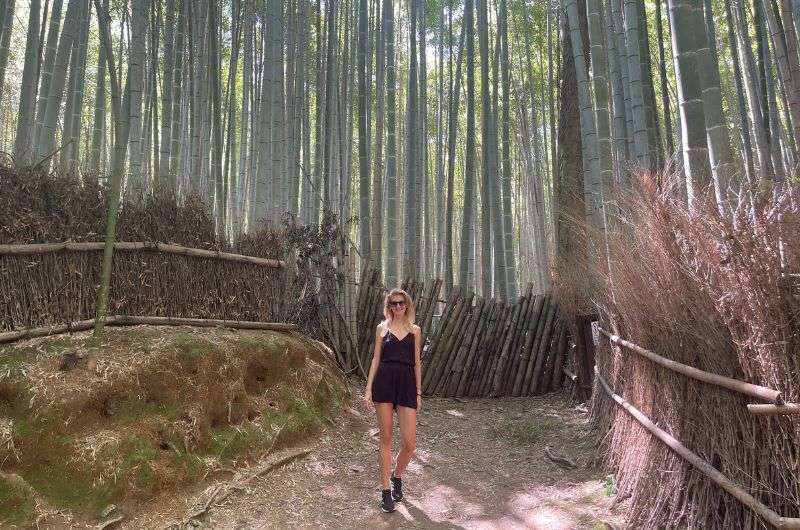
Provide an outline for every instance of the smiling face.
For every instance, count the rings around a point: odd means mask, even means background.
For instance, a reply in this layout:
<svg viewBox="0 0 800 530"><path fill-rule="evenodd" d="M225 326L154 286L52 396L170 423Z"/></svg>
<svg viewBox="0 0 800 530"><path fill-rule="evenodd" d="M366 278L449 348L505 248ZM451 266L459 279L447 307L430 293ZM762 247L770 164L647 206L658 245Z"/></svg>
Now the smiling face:
<svg viewBox="0 0 800 530"><path fill-rule="evenodd" d="M390 323L397 320L401 325L405 324L409 326L413 325L415 320L416 314L414 303L408 293L401 289L395 288L390 291L384 299L383 314L386 323Z"/></svg>
<svg viewBox="0 0 800 530"><path fill-rule="evenodd" d="M406 308L406 302L404 297L400 294L396 294L391 296L388 303L394 317L396 317L405 314Z"/></svg>

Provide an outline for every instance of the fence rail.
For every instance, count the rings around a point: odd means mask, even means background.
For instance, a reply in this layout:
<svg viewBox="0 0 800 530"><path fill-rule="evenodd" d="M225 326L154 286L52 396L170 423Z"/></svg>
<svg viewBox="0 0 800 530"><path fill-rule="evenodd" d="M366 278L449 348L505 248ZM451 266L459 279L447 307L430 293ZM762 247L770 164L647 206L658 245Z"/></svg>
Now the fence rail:
<svg viewBox="0 0 800 530"><path fill-rule="evenodd" d="M189 318L146 316L111 315L106 317L105 326L122 326L145 325L170 326L221 327L235 329L286 331L296 330L298 326L294 324L246 321ZM16 330L0 333L0 344L14 342L20 340L87 330L92 329L96 323L94 318L80 321L35 328Z"/></svg>
<svg viewBox="0 0 800 530"><path fill-rule="evenodd" d="M634 352L664 367L694 379L719 386L753 397L774 403L778 405L783 403L782 396L779 391L765 387L741 381L705 371L671 360L623 339L616 335L612 334L598 326L599 332L608 337L610 341Z"/></svg>
<svg viewBox="0 0 800 530"><path fill-rule="evenodd" d="M118 251L140 251L144 250L165 253L240 262L248 263L261 266L277 268L284 267L286 263L282 260L263 258L225 252L194 248L156 242L116 242L113 247ZM62 242L60 243L26 244L14 245L0 245L0 255L29 255L53 253L64 251L83 252L104 250L105 242Z"/></svg>
<svg viewBox="0 0 800 530"><path fill-rule="evenodd" d="M600 373L596 365L594 371L597 379L605 391L618 406L624 409L640 424L663 443L739 501L757 513L776 528L793 530L800 529L800 518L789 518L781 516L770 508L760 502L742 488L734 483L705 460L689 449L668 433L657 426L644 414L634 406L613 391Z"/></svg>

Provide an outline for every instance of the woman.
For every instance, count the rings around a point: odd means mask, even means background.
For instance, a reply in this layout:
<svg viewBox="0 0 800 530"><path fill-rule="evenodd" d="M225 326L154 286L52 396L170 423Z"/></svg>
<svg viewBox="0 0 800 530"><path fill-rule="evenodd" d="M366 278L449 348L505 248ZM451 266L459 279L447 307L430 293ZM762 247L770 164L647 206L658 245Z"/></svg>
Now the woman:
<svg viewBox="0 0 800 530"><path fill-rule="evenodd" d="M385 298L383 312L385 319L377 326L374 351L364 396L365 404L375 406L380 434L379 475L382 491L381 507L384 512L394 512L396 502L402 499L402 475L415 449L416 429L416 415L421 405L421 366L420 362L421 342L421 328L414 324L415 310L411 298L403 289L391 289ZM401 448L397 456L395 467L390 477L392 437L392 419L393 410L397 411L402 441Z"/></svg>

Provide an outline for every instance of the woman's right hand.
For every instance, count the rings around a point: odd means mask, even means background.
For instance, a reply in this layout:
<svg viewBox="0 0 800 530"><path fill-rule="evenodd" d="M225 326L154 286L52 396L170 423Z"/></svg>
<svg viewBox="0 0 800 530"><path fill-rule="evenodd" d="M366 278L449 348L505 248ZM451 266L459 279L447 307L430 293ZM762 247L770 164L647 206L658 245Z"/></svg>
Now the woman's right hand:
<svg viewBox="0 0 800 530"><path fill-rule="evenodd" d="M363 400L364 405L368 408L374 406L372 399L372 394L371 389L367 388L364 393Z"/></svg>

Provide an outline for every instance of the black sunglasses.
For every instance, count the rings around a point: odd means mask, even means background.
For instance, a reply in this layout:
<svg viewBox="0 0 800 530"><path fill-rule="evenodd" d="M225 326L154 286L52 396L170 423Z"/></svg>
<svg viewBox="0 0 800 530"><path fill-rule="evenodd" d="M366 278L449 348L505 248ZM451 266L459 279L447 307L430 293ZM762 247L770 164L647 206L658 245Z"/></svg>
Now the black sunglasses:
<svg viewBox="0 0 800 530"><path fill-rule="evenodd" d="M389 304L391 306L400 307L405 306L405 301L401 301L390 301Z"/></svg>

